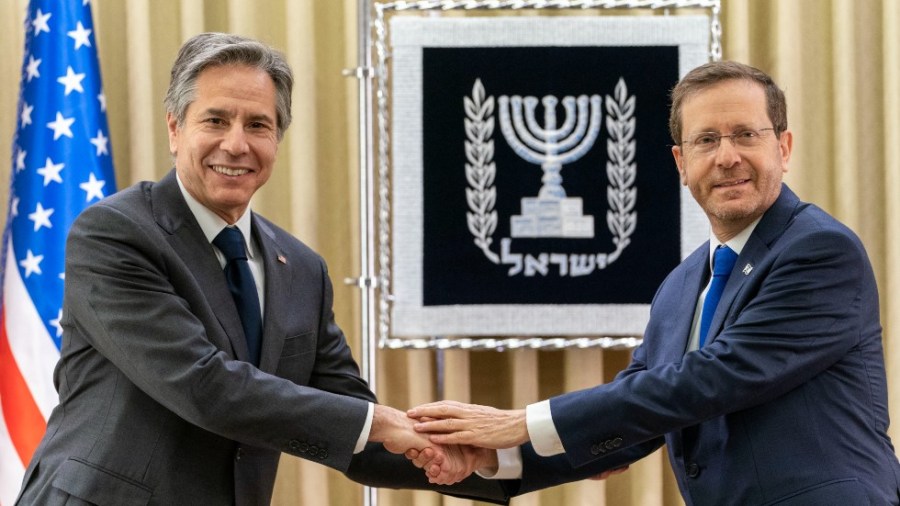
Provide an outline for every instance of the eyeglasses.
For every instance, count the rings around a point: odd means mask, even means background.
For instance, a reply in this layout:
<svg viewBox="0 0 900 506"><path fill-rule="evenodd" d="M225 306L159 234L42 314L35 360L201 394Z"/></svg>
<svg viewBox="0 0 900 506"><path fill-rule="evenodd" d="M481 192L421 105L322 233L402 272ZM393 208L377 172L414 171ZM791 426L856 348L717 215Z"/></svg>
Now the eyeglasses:
<svg viewBox="0 0 900 506"><path fill-rule="evenodd" d="M713 132L703 132L696 134L689 139L682 141L682 145L689 147L697 154L710 154L717 151L720 145L722 138L729 138L735 148L752 149L761 145L764 139L764 133L768 131L774 132L774 128L765 128L757 130L751 129L746 129L727 135L718 134Z"/></svg>

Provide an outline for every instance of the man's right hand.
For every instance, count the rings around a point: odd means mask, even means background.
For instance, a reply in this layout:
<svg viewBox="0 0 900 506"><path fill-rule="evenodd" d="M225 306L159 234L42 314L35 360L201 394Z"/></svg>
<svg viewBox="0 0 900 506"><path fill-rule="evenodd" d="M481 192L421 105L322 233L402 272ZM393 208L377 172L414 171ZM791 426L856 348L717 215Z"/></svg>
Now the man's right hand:
<svg viewBox="0 0 900 506"><path fill-rule="evenodd" d="M496 450L460 445L451 445L445 446L435 445L421 451L413 449L408 450L404 455L417 467L425 469L430 483L445 485L451 485L463 480L476 471L492 474L496 473L498 465ZM431 465L441 449L444 454L444 466Z"/></svg>

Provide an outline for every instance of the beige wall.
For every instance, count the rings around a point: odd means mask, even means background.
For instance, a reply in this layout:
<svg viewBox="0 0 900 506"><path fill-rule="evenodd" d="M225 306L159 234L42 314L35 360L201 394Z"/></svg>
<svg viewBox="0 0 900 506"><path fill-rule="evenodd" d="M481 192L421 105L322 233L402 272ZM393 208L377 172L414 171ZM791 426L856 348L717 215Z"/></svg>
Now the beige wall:
<svg viewBox="0 0 900 506"><path fill-rule="evenodd" d="M284 50L295 71L294 124L284 139L273 179L255 198L254 207L324 254L335 282L337 319L358 351L358 293L340 282L358 274L357 206L356 81L341 76L341 69L356 66L357 0L92 0L107 101L113 153L120 188L141 180L158 178L170 168L162 104L169 66L182 40L200 31L228 31L256 37ZM900 253L900 98L900 3L895 0L723 0L724 56L750 63L772 74L788 94L790 125L795 134L795 151L787 181L802 198L824 207L860 234L869 251L880 284L889 378L894 386L900 369L900 271L895 261ZM506 407L519 407L540 398L607 380L628 362L627 352L447 352L447 397ZM607 481L570 485L516 499L514 504L668 505L682 504L662 453ZM285 457L280 473L274 504L340 505L361 503L361 488L332 470ZM7 0L0 5L0 158L10 160L22 54L25 0ZM379 394L383 402L402 407L436 398L433 351L379 351ZM381 491L381 504L464 504L432 493ZM10 164L0 163L0 200L6 203ZM900 421L900 388L892 389L891 413ZM893 438L900 437L895 424Z"/></svg>

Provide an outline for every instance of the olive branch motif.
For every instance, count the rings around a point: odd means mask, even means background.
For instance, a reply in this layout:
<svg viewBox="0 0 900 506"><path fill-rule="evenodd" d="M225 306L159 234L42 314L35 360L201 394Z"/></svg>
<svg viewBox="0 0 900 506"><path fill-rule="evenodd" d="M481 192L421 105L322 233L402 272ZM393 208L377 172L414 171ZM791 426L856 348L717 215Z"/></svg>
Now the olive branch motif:
<svg viewBox="0 0 900 506"><path fill-rule="evenodd" d="M607 151L608 159L606 167L608 181L607 196L609 207L607 214L607 225L613 236L613 242L617 249L603 258L602 254L598 254L597 259L601 268L614 262L630 243L630 238L636 227L637 217L634 211L637 195L634 186L636 175L636 165L634 161L636 146L634 139L635 129L634 113L636 100L634 96L629 97L624 79L620 78L614 90L615 99L607 94L605 101L607 115L606 125L609 136L607 143Z"/></svg>
<svg viewBox="0 0 900 506"><path fill-rule="evenodd" d="M494 121L493 114L495 101L493 96L485 97L485 90L479 78L473 86L472 97L464 97L464 102L466 114L465 125L466 138L465 151L467 162L465 166L466 176L469 186L466 190L466 196L469 208L472 212L467 213L468 228L474 237L474 242L494 264L498 264L500 260L497 254L488 249L492 242L492 235L496 229L498 217L494 208L496 201L496 189L493 185L496 174L496 167L493 161L494 153L494 143L491 139L494 129Z"/></svg>

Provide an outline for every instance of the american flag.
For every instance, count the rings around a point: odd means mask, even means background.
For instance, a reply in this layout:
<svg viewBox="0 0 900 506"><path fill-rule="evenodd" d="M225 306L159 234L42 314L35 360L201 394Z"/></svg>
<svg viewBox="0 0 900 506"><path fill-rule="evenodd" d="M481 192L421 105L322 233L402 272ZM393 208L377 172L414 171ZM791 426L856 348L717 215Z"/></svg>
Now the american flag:
<svg viewBox="0 0 900 506"><path fill-rule="evenodd" d="M0 301L0 459L0 505L11 506L20 488L24 471L45 430L47 418L58 399L52 380L52 371L59 357L64 275L64 243L71 224L81 210L116 190L106 111L89 0L31 0L24 23L26 32L15 136L13 140L10 196L2 249L2 297Z"/></svg>

